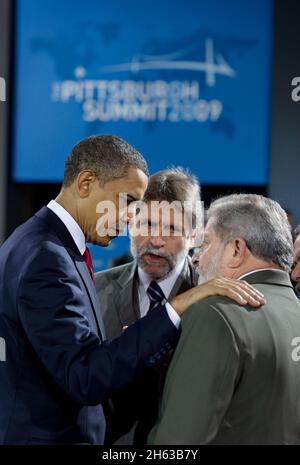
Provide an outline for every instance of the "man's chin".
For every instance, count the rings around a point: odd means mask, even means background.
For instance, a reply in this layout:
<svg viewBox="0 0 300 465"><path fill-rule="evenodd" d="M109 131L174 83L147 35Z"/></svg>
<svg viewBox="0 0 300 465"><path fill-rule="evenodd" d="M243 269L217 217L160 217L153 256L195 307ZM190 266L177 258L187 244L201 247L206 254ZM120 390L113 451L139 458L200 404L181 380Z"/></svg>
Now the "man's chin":
<svg viewBox="0 0 300 465"><path fill-rule="evenodd" d="M143 261L139 261L139 264L144 271L146 273L154 279L161 279L163 278L171 271L170 268L165 266L163 267L160 265L156 265L150 264L142 260Z"/></svg>

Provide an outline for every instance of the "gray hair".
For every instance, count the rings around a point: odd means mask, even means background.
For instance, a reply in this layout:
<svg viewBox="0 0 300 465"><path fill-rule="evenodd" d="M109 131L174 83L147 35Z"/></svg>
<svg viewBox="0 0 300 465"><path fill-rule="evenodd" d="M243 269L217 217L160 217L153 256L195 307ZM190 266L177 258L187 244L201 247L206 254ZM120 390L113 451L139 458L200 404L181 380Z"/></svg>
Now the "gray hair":
<svg viewBox="0 0 300 465"><path fill-rule="evenodd" d="M134 167L141 170L148 176L148 170L147 163L139 152L124 140L113 135L95 135L82 140L73 148L65 163L63 187L68 187L73 183L80 172L86 170L90 170L95 173L101 185L103 185L107 182L125 177L128 173L129 167Z"/></svg>
<svg viewBox="0 0 300 465"><path fill-rule="evenodd" d="M223 197L213 202L208 210L207 215L208 219L212 221L213 226L223 243L227 243L231 240L237 237L243 238L246 242L249 249L254 256L267 262L279 265L281 269L290 272L293 262L293 244L290 224L289 224L286 213L276 201L267 198L260 195L250 194L235 194Z"/></svg>
<svg viewBox="0 0 300 465"><path fill-rule="evenodd" d="M175 202L180 202L183 207L186 207L185 202L189 202L191 207L192 217L192 223L194 228L196 221L196 215L201 213L197 211L199 208L199 203L201 199L201 189L197 177L191 173L188 170L181 167L172 167L167 169L159 171L150 177L149 180L148 186L144 194L143 200L144 202L155 201L166 201L170 203Z"/></svg>

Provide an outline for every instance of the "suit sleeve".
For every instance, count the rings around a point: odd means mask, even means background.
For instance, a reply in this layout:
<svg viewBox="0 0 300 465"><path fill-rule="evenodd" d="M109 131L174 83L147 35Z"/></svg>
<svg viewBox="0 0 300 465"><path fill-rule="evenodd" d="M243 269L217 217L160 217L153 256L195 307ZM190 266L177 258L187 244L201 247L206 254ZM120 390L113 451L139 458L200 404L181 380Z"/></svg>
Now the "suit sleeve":
<svg viewBox="0 0 300 465"><path fill-rule="evenodd" d="M130 327L118 338L102 344L96 334L91 331L86 312L84 296L73 264L68 257L58 251L56 246L51 244L38 252L24 269L20 278L17 293L17 306L20 319L27 337L41 361L58 385L69 394L74 401L83 405L96 405L107 399L112 393L134 380L147 367L158 363L167 349L175 343L178 337L178 331L171 322L164 307L160 308Z"/></svg>
<svg viewBox="0 0 300 465"><path fill-rule="evenodd" d="M157 423L147 439L150 444L209 444L215 437L231 400L239 367L239 352L232 330L221 314L213 306L202 303L191 307L182 321L182 333L169 369L164 390L160 414Z"/></svg>

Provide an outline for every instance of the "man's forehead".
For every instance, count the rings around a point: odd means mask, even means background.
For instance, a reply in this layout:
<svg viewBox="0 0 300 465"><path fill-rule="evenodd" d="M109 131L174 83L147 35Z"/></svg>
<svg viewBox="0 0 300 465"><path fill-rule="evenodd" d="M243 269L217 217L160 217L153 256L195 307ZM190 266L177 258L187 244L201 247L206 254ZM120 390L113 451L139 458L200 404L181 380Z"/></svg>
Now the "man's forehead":
<svg viewBox="0 0 300 465"><path fill-rule="evenodd" d="M216 234L214 228L214 224L212 220L213 219L209 219L205 226L204 233L205 236L210 236L208 237L215 236Z"/></svg>
<svg viewBox="0 0 300 465"><path fill-rule="evenodd" d="M127 176L120 178L119 182L119 186L123 191L123 192L128 194L128 196L133 196L138 199L141 199L147 186L148 182L148 177L145 173L138 169L134 168L130 168L128 171Z"/></svg>
<svg viewBox="0 0 300 465"><path fill-rule="evenodd" d="M179 219L182 214L182 210L178 208L171 208L167 202L152 201L144 204L144 208L142 208L141 212L143 216L148 215L151 220L161 221L161 220L174 222L174 220Z"/></svg>

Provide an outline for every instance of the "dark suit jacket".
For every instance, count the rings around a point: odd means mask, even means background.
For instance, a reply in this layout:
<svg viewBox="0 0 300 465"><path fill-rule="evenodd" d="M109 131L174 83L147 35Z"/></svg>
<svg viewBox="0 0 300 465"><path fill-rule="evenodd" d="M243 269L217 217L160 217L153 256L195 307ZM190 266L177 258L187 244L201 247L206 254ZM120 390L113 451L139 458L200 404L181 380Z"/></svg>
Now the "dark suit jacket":
<svg viewBox="0 0 300 465"><path fill-rule="evenodd" d="M300 444L300 362L295 362L292 357L293 339L300 336L300 302L296 297L287 273L277 270L270 271L266 270L255 273L243 278L262 292L267 300L267 304L259 310L239 306L225 298L211 297L188 309L182 320L182 333L168 371L159 418L149 437L149 444Z"/></svg>
<svg viewBox="0 0 300 465"><path fill-rule="evenodd" d="M178 331L171 322L163 306L130 328L119 338L110 343L104 341L104 330L97 297L88 269L69 232L60 219L45 206L33 217L17 229L0 248L0 336L6 340L7 360L0 363L0 444L77 443L102 443L105 432L105 422L101 404L114 392L129 383L147 367L157 363L178 337Z"/></svg>
<svg viewBox="0 0 300 465"><path fill-rule="evenodd" d="M137 381L118 393L113 397L110 409L106 409L106 415L109 421L106 439L107 445L119 438L117 444L130 444L134 443L138 445L145 444L147 436L156 419L160 390L164 377L165 369L161 367L149 370ZM110 337L118 337L122 332L122 328L140 319L140 312L138 296L138 287L137 264L135 261L95 274L95 284L98 296L100 300L106 333ZM187 257L182 271L175 283L168 300L170 300L175 296L197 285L198 278L189 257ZM124 435L136 423L136 427L128 434Z"/></svg>

